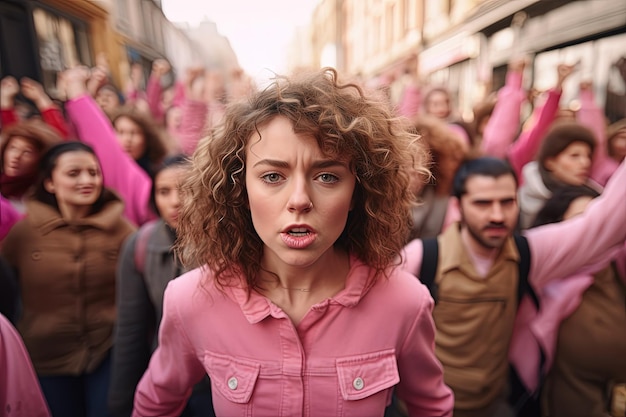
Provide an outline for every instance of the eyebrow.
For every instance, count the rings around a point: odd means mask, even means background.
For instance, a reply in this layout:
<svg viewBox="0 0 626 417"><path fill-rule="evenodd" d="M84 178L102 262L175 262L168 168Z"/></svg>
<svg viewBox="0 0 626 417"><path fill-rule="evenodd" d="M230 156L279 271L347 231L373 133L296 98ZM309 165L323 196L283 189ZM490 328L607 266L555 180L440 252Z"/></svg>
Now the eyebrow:
<svg viewBox="0 0 626 417"><path fill-rule="evenodd" d="M346 168L348 168L346 164L336 160L321 160L313 163L312 168L318 169L323 168L327 168L339 166ZM285 161L269 159L262 159L253 165L253 167L260 165L268 165L279 168L289 168L289 163Z"/></svg>

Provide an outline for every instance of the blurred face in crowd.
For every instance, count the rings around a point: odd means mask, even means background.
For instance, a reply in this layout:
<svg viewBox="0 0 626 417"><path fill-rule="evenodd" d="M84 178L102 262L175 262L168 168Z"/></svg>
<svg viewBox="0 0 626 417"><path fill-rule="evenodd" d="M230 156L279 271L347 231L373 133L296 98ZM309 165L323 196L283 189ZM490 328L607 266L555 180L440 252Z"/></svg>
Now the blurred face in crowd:
<svg viewBox="0 0 626 417"><path fill-rule="evenodd" d="M47 191L56 196L57 202L62 213L65 212L64 208L73 212L80 211L86 213L90 210L91 206L96 202L102 191L103 183L103 179L99 163L94 155L85 151L71 151L61 154L58 158L50 178L46 180L44 184Z"/></svg>
<svg viewBox="0 0 626 417"><path fill-rule="evenodd" d="M181 108L177 106L173 106L168 109L166 113L166 118L165 123L168 131L172 132L176 132L180 128L182 120L182 112Z"/></svg>
<svg viewBox="0 0 626 417"><path fill-rule="evenodd" d="M178 226L178 219L181 207L180 190L180 185L183 181L186 170L183 166L173 166L164 169L157 174L155 178L155 203L161 217L170 227L175 228Z"/></svg>
<svg viewBox="0 0 626 417"><path fill-rule="evenodd" d="M592 151L590 146L583 142L573 142L566 148L556 156L546 159L545 164L545 168L558 180L569 185L583 185L589 177L591 165Z"/></svg>
<svg viewBox="0 0 626 417"><path fill-rule="evenodd" d="M120 101L119 97L115 92L108 88L100 88L96 94L95 99L97 103L105 113L110 114L114 112L120 105Z"/></svg>
<svg viewBox="0 0 626 417"><path fill-rule="evenodd" d="M610 139L609 146L610 152L619 163L626 157L626 128L622 128Z"/></svg>
<svg viewBox="0 0 626 417"><path fill-rule="evenodd" d="M114 121L114 126L117 133L117 137L125 152L129 154L134 160L138 160L145 154L147 147L145 136L141 126L128 117L120 116Z"/></svg>
<svg viewBox="0 0 626 417"><path fill-rule="evenodd" d="M4 152L3 165L3 170L4 174L10 177L20 177L33 174L36 170L40 155L36 147L29 139L19 136L15 136L10 138Z"/></svg>
<svg viewBox="0 0 626 417"><path fill-rule="evenodd" d="M344 230L352 203L356 180L347 162L332 160L324 155L313 136L294 133L291 121L279 115L259 130L259 135L252 136L247 147L245 179L250 211L254 228L264 244L264 262L268 268L275 271L284 268L302 268L327 262L334 256L334 245Z"/></svg>
<svg viewBox="0 0 626 417"><path fill-rule="evenodd" d="M450 114L450 106L448 94L442 91L436 90L429 94L426 103L425 109L427 114L434 116L441 119L446 119Z"/></svg>
<svg viewBox="0 0 626 417"><path fill-rule="evenodd" d="M462 195L459 202L461 216L462 230L468 234L470 239L480 247L488 250L500 248L512 233L517 223L519 212L519 207L517 201L517 187L513 175L503 175L496 177L477 175L473 175L466 180L466 193Z"/></svg>

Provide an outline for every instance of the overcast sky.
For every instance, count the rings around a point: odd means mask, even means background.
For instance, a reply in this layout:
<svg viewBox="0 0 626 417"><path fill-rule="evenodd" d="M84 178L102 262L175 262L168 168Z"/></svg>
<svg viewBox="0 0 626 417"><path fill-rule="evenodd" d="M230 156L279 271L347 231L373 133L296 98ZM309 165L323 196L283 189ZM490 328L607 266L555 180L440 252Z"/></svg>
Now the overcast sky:
<svg viewBox="0 0 626 417"><path fill-rule="evenodd" d="M296 27L308 24L315 6L321 0L162 0L162 8L168 19L174 22L187 22L192 26L196 25L205 18L216 23L219 33L228 38L244 70L256 78L271 78L268 68L277 73L286 72L286 52Z"/></svg>

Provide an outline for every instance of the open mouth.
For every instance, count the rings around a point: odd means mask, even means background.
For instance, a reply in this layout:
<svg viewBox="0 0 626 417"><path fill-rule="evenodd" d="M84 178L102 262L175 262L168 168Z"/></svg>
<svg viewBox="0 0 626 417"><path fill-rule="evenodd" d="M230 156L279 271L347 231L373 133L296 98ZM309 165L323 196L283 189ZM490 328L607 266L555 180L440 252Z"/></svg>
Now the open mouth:
<svg viewBox="0 0 626 417"><path fill-rule="evenodd" d="M308 229L304 228L295 228L287 231L287 233L291 236L298 237L302 237L306 236L311 233L310 232Z"/></svg>

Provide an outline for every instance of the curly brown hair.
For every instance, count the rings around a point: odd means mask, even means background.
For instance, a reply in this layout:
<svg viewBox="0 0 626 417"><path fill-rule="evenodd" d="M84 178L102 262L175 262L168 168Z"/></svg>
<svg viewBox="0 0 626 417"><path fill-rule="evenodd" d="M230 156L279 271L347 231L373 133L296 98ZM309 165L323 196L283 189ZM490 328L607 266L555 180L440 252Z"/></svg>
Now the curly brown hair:
<svg viewBox="0 0 626 417"><path fill-rule="evenodd" d="M218 286L237 285L239 274L245 276L248 290L259 287L258 276L261 266L264 244L254 229L249 209L245 180L246 145L252 136L259 133L259 129L279 115L289 119L296 134L312 135L326 156L349 161L357 180L354 196L354 208L349 214L345 229L335 244L351 253L376 270L372 278L377 278L396 261L411 227L410 209L415 200L408 187L410 170L417 168L426 171L422 164L426 152L417 135L391 113L389 106L374 95L367 94L356 84L340 83L336 70L327 68L318 72L300 73L290 78L277 76L271 85L243 101L234 103L227 108L222 123L200 142L192 158L190 173L183 187L183 204L178 231L177 251L186 267L205 265L213 272Z"/></svg>

